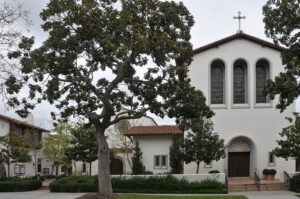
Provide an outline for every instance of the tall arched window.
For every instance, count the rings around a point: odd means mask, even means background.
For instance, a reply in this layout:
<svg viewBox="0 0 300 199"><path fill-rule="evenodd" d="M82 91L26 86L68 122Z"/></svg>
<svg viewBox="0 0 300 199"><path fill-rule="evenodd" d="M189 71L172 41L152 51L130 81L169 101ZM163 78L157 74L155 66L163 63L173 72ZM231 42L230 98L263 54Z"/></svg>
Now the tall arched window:
<svg viewBox="0 0 300 199"><path fill-rule="evenodd" d="M247 97L248 91L247 70L247 65L245 61L241 59L238 60L234 62L233 73L233 103L236 104L244 104L248 103L248 95Z"/></svg>
<svg viewBox="0 0 300 199"><path fill-rule="evenodd" d="M269 78L270 76L269 71L269 63L268 61L264 59L260 59L256 64L256 103L268 103L269 101L268 97L264 96L263 92L266 82Z"/></svg>
<svg viewBox="0 0 300 199"><path fill-rule="evenodd" d="M211 104L225 104L225 65L223 61L219 60L214 60L211 65Z"/></svg>

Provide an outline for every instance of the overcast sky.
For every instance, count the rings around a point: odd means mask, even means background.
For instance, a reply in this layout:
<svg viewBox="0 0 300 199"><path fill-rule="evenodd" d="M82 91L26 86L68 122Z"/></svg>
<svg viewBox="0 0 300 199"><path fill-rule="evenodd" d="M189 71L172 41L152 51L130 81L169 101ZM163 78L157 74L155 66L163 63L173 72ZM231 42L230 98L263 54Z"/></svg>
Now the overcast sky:
<svg viewBox="0 0 300 199"><path fill-rule="evenodd" d="M195 24L191 31L192 35L191 41L195 49L196 48L214 41L236 33L238 28L238 21L232 18L237 15L238 11L242 11L242 16L246 16L246 20L242 20L242 29L245 33L270 41L264 34L264 28L262 11L262 7L266 2L266 0L183 0L182 2L186 5L194 17L195 21ZM33 24L30 28L30 32L25 34L33 35L39 44L47 38L47 33L44 33L41 28L41 22L39 15L40 11L47 5L48 0L16 0L13 2L23 4L24 8L30 10L31 14L30 16ZM39 106L33 111L35 124L45 127L49 127L51 124L49 105L44 104ZM153 116L158 123L159 124L174 124L174 121L170 119L163 119ZM11 116L16 116L11 109L9 112L2 109L1 111ZM12 2L11 0L7 0L7 2Z"/></svg>

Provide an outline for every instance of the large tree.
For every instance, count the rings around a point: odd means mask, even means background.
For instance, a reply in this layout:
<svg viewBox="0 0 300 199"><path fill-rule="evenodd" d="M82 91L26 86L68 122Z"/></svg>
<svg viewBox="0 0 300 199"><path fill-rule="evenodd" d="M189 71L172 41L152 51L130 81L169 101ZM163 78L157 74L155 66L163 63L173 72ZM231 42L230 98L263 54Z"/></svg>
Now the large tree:
<svg viewBox="0 0 300 199"><path fill-rule="evenodd" d="M58 114L62 120L74 116L78 116L83 118L96 129L98 148L98 165L99 197L109 198L113 196L110 178L109 157L110 151L106 140L105 131L109 126L125 119L139 118L149 111L162 117L166 115L177 118L177 122L181 122L185 116L193 118L203 113L211 113L206 105L204 95L190 86L190 81L187 76L188 69L193 53L190 38L190 29L194 23L193 18L183 3L154 0L51 0L41 14L43 22L42 28L50 34L42 46L33 50L34 38L24 38L20 46L21 50L10 54L12 58L21 56L22 72L21 78L12 75L6 83L10 94L18 93L26 84L29 89L29 96L21 99L12 97L8 104L14 106L23 104L23 109L16 111L22 116L26 116L36 103L45 100L57 107L58 111L52 114L53 118Z"/></svg>
<svg viewBox="0 0 300 199"><path fill-rule="evenodd" d="M5 136L1 137L0 138L0 163L5 163L7 166L7 174L9 178L10 176L10 165L13 163L23 162L27 162L31 161L31 157L29 154L29 148L28 146L29 144L26 136L15 133L11 133Z"/></svg>
<svg viewBox="0 0 300 199"><path fill-rule="evenodd" d="M211 120L206 118L199 118L193 120L193 124L188 133L184 141L184 159L187 164L193 162L195 162L197 166L196 169L196 173L199 174L199 166L202 161L207 164L211 163L211 161L215 160L217 161L225 157L225 149L224 140L220 138L218 134L213 132L213 124Z"/></svg>
<svg viewBox="0 0 300 199"><path fill-rule="evenodd" d="M281 157L287 160L287 159L291 158L296 159L300 158L300 122L299 118L295 119L293 123L293 118L287 118L291 125L287 127L283 128L282 133L281 131L280 136L284 139L278 140L277 139L278 146L273 151L274 155Z"/></svg>
<svg viewBox="0 0 300 199"><path fill-rule="evenodd" d="M93 127L82 124L78 124L77 126L71 129L71 133L72 137L70 141L69 145L66 149L65 154L70 160L79 161L89 163L89 175L91 175L92 171L92 162L96 160L97 160L97 150L98 146L97 145L95 129Z"/></svg>
<svg viewBox="0 0 300 199"><path fill-rule="evenodd" d="M289 48L282 53L282 62L285 67L285 71L280 73L275 79L274 81L268 81L266 89L266 94L269 94L272 100L278 93L280 98L277 106L282 112L288 106L296 100L300 93L300 86L297 80L300 74L300 17L299 13L300 11L299 0L268 0L266 4L263 8L264 19L267 36L271 37L275 43L279 43Z"/></svg>

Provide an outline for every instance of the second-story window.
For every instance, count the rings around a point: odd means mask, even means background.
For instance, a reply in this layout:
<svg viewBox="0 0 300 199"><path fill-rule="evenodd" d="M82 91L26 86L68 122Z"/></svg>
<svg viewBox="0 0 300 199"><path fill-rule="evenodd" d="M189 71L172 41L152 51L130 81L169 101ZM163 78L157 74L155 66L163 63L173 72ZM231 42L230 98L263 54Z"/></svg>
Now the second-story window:
<svg viewBox="0 0 300 199"><path fill-rule="evenodd" d="M212 62L211 67L211 92L210 96L211 100L210 104L225 104L225 66L223 61L220 60L216 60Z"/></svg>
<svg viewBox="0 0 300 199"><path fill-rule="evenodd" d="M248 102L248 86L247 69L247 65L245 61L241 59L236 60L233 67L233 103L236 104L247 104Z"/></svg>

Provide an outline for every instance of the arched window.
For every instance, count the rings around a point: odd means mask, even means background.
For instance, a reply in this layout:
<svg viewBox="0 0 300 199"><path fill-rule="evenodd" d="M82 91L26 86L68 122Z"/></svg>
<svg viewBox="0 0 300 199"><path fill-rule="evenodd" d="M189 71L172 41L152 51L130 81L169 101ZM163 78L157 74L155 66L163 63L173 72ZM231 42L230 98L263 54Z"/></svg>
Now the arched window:
<svg viewBox="0 0 300 199"><path fill-rule="evenodd" d="M270 76L269 71L269 63L268 61L264 59L260 59L256 64L256 103L268 103L269 101L268 97L264 96L263 92L266 82L269 78Z"/></svg>
<svg viewBox="0 0 300 199"><path fill-rule="evenodd" d="M233 69L233 103L236 104L244 104L248 103L247 94L248 94L248 90L247 71L247 65L245 61L241 59L235 61Z"/></svg>
<svg viewBox="0 0 300 199"><path fill-rule="evenodd" d="M225 104L225 65L223 61L219 60L216 60L212 62L211 67L211 104Z"/></svg>

